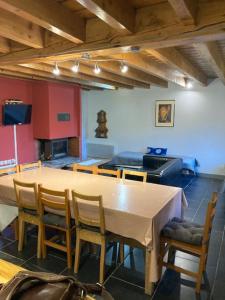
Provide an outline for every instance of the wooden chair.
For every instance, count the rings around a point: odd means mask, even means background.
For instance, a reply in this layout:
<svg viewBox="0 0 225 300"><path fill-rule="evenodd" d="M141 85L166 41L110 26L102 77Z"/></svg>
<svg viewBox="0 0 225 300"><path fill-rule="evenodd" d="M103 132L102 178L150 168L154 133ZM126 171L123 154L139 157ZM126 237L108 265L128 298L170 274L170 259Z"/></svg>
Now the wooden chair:
<svg viewBox="0 0 225 300"><path fill-rule="evenodd" d="M180 273L183 273L189 276L196 278L196 293L200 293L202 279L203 273L206 269L207 258L213 220L215 214L215 210L218 197L217 193L213 193L212 198L208 205L205 221L202 238L200 241L199 245L188 242L186 242L168 237L162 232L160 240L160 245L159 268L159 274L161 278L162 268L164 266L174 270ZM198 272L193 272L182 268L177 266L170 262L164 262L163 259L166 253L171 250L174 252L177 250L199 257L199 265Z"/></svg>
<svg viewBox="0 0 225 300"><path fill-rule="evenodd" d="M40 166L42 165L40 159L39 161L30 163L23 164L19 165L19 168L20 172L25 171L31 169L38 168L42 167Z"/></svg>
<svg viewBox="0 0 225 300"><path fill-rule="evenodd" d="M137 171L130 170L126 169L123 169L123 171L122 178L125 179L126 179L126 177L127 175L132 176L136 176L141 177L143 178L143 182L146 182L147 180L147 172Z"/></svg>
<svg viewBox="0 0 225 300"><path fill-rule="evenodd" d="M21 182L17 180L14 179L14 187L16 195L16 199L19 210L18 218L19 224L19 232L18 251L22 251L23 247L24 239L24 223L28 223L30 224L37 225L38 227L38 233L37 254L37 258L41 258L41 228L40 211L38 202L38 198L37 187L36 183L29 183ZM30 204L25 203L26 195L28 191L33 193L34 199L33 198L34 201Z"/></svg>
<svg viewBox="0 0 225 300"><path fill-rule="evenodd" d="M96 244L101 246L100 263L100 271L99 280L100 284L103 284L104 278L104 270L106 247L106 243L108 235L107 235L105 227L105 220L102 196L90 196L79 194L72 190L72 195L75 221L76 225L76 243L75 258L74 273L78 273L81 245L81 241L85 241ZM92 219L85 216L81 216L79 206L78 200L83 200L98 204L98 211L99 219Z"/></svg>
<svg viewBox="0 0 225 300"><path fill-rule="evenodd" d="M18 173L19 171L19 167L17 164L16 166L7 168L4 168L0 169L0 176L7 175L13 173Z"/></svg>
<svg viewBox="0 0 225 300"><path fill-rule="evenodd" d="M96 174L101 175L110 176L118 178L122 177L121 176L121 171L119 169L115 170L105 169L96 168Z"/></svg>
<svg viewBox="0 0 225 300"><path fill-rule="evenodd" d="M73 167L73 171L83 172L87 173L96 174L96 169L97 169L96 165L92 166L94 165L88 166L79 164L75 164L71 167Z"/></svg>
<svg viewBox="0 0 225 300"><path fill-rule="evenodd" d="M74 228L71 222L71 217L69 199L69 190L58 191L47 189L39 185L38 188L38 195L40 208L40 212L42 228L42 254L43 258L46 258L46 246L52 247L59 250L63 251L67 253L67 261L68 269L72 267L71 239L71 232ZM66 238L66 246L62 245L56 242L57 236L55 236L50 239L46 239L45 231L46 227L54 229L60 232L65 234ZM45 210L54 210L55 213L50 213Z"/></svg>

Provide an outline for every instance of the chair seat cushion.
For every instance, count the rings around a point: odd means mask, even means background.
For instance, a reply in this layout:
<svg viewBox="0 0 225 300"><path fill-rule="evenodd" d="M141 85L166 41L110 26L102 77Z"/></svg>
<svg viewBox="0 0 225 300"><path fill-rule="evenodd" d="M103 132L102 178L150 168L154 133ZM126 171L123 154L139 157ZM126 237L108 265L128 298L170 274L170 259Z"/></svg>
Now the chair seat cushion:
<svg viewBox="0 0 225 300"><path fill-rule="evenodd" d="M183 242L194 245L201 245L202 243L204 227L201 225L187 221L177 218L173 218L171 221L166 224L161 233L164 237L170 238L174 240Z"/></svg>
<svg viewBox="0 0 225 300"><path fill-rule="evenodd" d="M62 216L51 213L47 213L43 216L42 220L44 224L51 225L59 227L66 228L66 220L65 216ZM70 223L72 227L74 225L74 221L72 218Z"/></svg>
<svg viewBox="0 0 225 300"><path fill-rule="evenodd" d="M31 215L36 216L38 215L37 210L33 209L23 208L22 210L23 212Z"/></svg>

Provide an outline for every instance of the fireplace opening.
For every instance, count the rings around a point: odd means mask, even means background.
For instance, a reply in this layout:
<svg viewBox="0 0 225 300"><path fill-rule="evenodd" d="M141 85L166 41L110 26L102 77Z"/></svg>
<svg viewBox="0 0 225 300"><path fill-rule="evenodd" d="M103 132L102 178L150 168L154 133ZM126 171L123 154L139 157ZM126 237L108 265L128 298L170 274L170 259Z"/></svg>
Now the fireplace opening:
<svg viewBox="0 0 225 300"><path fill-rule="evenodd" d="M47 140L39 140L39 157L42 161L53 160L57 160L68 156L71 157L79 157L80 155L79 138L77 137L68 137L70 138L66 138Z"/></svg>
<svg viewBox="0 0 225 300"><path fill-rule="evenodd" d="M41 155L40 155L42 160L52 160L64 157L68 155L68 139L56 139L52 140L42 140L41 143Z"/></svg>

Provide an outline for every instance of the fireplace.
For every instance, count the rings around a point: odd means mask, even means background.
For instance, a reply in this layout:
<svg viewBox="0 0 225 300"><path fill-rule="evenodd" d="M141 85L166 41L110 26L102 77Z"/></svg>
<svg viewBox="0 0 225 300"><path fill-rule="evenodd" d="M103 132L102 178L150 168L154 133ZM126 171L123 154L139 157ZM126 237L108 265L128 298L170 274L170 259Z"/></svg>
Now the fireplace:
<svg viewBox="0 0 225 300"><path fill-rule="evenodd" d="M53 160L62 158L68 156L72 156L79 157L79 138L77 137L73 137L71 138L66 138L47 140L39 140L39 147L40 159L44 161L49 160Z"/></svg>
<svg viewBox="0 0 225 300"><path fill-rule="evenodd" d="M60 158L64 157L68 155L68 138L64 138L66 139L61 139L45 140L41 140L41 145L40 149L41 154L41 158L43 158L43 160L51 160Z"/></svg>

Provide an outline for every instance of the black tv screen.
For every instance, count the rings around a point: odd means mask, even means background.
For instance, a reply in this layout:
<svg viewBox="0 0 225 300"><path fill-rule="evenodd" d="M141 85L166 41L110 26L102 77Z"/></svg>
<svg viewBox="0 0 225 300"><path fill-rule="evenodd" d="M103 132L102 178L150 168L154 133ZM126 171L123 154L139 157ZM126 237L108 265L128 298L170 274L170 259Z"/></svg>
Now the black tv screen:
<svg viewBox="0 0 225 300"><path fill-rule="evenodd" d="M20 104L5 104L3 107L3 124L6 125L16 125L27 124L31 123L31 119L32 105Z"/></svg>

